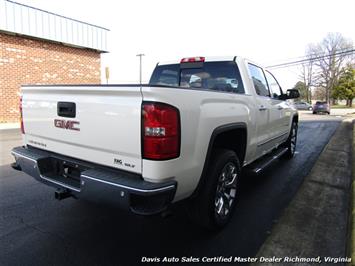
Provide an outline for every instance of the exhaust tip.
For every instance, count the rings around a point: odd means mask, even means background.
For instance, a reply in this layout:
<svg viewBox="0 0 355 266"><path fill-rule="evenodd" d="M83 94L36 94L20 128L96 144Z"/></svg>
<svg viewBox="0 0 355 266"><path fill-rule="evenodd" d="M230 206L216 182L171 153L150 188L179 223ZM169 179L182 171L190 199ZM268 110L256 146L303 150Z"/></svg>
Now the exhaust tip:
<svg viewBox="0 0 355 266"><path fill-rule="evenodd" d="M55 199L59 200L63 200L64 199L72 196L71 192L67 189L59 189L57 190L56 190L54 194L55 198Z"/></svg>
<svg viewBox="0 0 355 266"><path fill-rule="evenodd" d="M16 162L15 162L11 164L11 166L14 170L21 171L22 171L21 166Z"/></svg>

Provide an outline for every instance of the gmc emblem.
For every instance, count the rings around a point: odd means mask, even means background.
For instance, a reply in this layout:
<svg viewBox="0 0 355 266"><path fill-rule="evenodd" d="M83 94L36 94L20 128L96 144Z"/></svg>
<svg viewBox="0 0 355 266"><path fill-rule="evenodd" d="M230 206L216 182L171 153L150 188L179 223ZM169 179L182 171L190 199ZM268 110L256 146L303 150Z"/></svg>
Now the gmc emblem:
<svg viewBox="0 0 355 266"><path fill-rule="evenodd" d="M54 122L54 126L60 128L72 130L80 131L80 129L81 128L75 127L81 123L77 121L64 120L60 119L55 119Z"/></svg>

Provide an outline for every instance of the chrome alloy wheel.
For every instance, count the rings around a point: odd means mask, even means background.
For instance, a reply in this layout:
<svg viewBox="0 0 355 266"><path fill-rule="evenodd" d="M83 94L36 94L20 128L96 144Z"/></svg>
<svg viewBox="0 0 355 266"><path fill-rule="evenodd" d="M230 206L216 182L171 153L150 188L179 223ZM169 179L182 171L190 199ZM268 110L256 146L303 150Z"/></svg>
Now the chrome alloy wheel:
<svg viewBox="0 0 355 266"><path fill-rule="evenodd" d="M218 180L216 193L215 200L215 215L221 218L225 218L230 214L232 206L236 196L237 180L238 176L237 175L237 168L235 164L229 161L224 167L220 175Z"/></svg>
<svg viewBox="0 0 355 266"><path fill-rule="evenodd" d="M290 143L291 141L290 149L292 150L290 150L292 154L294 154L296 149L297 135L297 125L295 122L292 128L291 138Z"/></svg>

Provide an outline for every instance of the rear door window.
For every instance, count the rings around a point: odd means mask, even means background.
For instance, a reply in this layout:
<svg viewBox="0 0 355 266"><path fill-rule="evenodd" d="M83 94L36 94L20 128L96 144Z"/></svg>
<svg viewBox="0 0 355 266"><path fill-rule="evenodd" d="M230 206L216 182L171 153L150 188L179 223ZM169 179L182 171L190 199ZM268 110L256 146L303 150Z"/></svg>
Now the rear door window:
<svg viewBox="0 0 355 266"><path fill-rule="evenodd" d="M236 93L244 93L244 88L238 68L235 62L231 61L227 61L223 62L208 62L197 64L186 63L180 64L157 66L153 74L149 84L154 86L155 85L177 86L185 88L192 88L231 92Z"/></svg>
<svg viewBox="0 0 355 266"><path fill-rule="evenodd" d="M259 67L255 65L249 63L248 66L253 82L255 89L256 93L261 96L264 96L269 97L270 95L265 77L263 70Z"/></svg>

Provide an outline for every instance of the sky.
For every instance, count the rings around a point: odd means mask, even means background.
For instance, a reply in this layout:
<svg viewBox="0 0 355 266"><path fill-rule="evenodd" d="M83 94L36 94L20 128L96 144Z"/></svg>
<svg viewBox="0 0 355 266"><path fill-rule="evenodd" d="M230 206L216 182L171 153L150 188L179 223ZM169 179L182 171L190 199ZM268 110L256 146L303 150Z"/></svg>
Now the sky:
<svg viewBox="0 0 355 266"><path fill-rule="evenodd" d="M101 56L102 76L102 82L105 82L105 67L110 67L110 78L109 83L139 83L139 59L136 55L144 52L143 63L143 81L148 81L154 68L159 61L179 60L184 57L195 56L220 56L239 55L250 59L264 66L290 61L304 56L306 46L310 43L320 42L328 32L338 32L355 43L355 0L296 0L292 1L282 0L214 0L138 0L116 1L102 0L98 1L78 0L63 0L59 1L37 0L16 0L14 1L111 29L108 36L108 53ZM300 67L291 67L272 71L284 89L292 88L299 78Z"/></svg>

